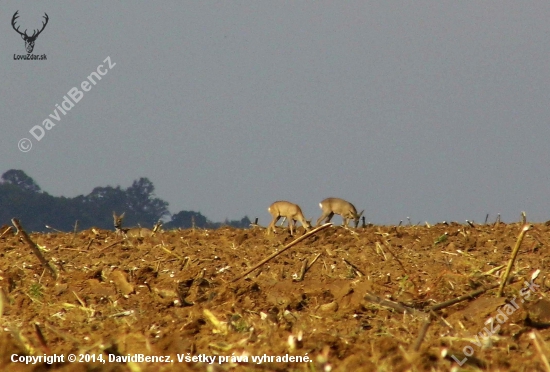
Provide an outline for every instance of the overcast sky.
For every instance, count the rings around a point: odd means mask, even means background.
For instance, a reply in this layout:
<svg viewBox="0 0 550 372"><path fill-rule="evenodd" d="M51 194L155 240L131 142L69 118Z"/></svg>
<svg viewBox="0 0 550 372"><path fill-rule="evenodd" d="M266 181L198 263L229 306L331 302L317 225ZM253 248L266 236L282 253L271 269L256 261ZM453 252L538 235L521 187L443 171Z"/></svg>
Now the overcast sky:
<svg viewBox="0 0 550 372"><path fill-rule="evenodd" d="M365 211L366 220L378 224L396 224L410 216L412 222L456 221L494 219L500 212L504 221L517 221L525 210L530 221L550 221L550 125L550 2L486 1L269 1L79 1L2 2L0 26L0 122L0 172L21 168L49 194L70 197L90 193L95 186L130 186L132 181L145 176L155 184L157 196L169 202L171 213L187 210L199 211L212 221L259 217L260 225L269 223L268 205L275 200L288 200L299 204L308 218L319 218L319 202L327 196L343 197ZM20 30L40 27L47 12L50 21L37 39L33 54L48 56L46 61L14 60L14 55L25 55L25 43L11 26L12 15L18 10ZM65 115L56 110L72 87L78 88L99 65L104 74ZM28 132L48 119L56 124L39 141ZM22 137L32 141L32 149L25 153L17 148Z"/></svg>

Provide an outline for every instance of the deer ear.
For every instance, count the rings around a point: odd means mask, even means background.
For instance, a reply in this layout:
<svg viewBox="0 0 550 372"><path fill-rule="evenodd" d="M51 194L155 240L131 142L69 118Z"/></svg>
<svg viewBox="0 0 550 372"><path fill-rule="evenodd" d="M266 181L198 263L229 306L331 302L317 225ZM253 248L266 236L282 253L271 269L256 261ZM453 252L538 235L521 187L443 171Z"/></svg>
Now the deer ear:
<svg viewBox="0 0 550 372"><path fill-rule="evenodd" d="M20 34L22 35L20 35L23 40L25 40L26 35Z"/></svg>
<svg viewBox="0 0 550 372"><path fill-rule="evenodd" d="M124 212L118 217L122 219L123 217L124 219L125 212Z"/></svg>

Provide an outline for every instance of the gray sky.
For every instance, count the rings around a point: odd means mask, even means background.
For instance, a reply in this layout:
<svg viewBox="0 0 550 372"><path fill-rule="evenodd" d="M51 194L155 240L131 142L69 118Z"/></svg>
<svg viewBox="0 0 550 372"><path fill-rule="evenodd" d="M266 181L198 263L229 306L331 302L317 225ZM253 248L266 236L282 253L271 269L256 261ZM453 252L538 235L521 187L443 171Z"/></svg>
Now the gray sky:
<svg viewBox="0 0 550 372"><path fill-rule="evenodd" d="M375 224L394 224L410 216L412 221L483 221L487 212L492 222L500 212L504 221L517 221L524 210L531 221L550 221L549 172L550 105L550 2L484 1L412 1L180 1L146 2L80 1L2 2L0 26L0 123L0 173L13 168L25 170L47 193L70 197L91 192L94 186L127 186L140 177L148 177L156 187L156 195L170 203L170 211L195 210L216 221L258 216L261 224L269 223L268 205L275 200L288 200L300 204L307 218L319 218L318 202L329 195L348 199ZM102 64L108 72L57 123L39 142L28 131L48 118L70 89L79 85ZM19 9L21 29L40 27L44 11L50 16L48 25L37 40L33 54L47 54L47 61L14 61L14 54L25 54L23 39L11 28L11 18ZM32 149L25 153L18 150L18 141L24 137L32 140ZM109 56L115 66L109 70L104 60Z"/></svg>

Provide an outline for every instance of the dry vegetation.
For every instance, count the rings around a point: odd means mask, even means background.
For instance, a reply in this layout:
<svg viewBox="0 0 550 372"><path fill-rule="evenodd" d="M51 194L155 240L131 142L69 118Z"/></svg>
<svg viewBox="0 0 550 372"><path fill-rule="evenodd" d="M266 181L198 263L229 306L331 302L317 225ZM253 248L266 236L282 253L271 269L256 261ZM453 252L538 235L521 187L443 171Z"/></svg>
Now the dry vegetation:
<svg viewBox="0 0 550 372"><path fill-rule="evenodd" d="M242 274L293 240L285 231L269 237L262 228L168 231L149 238L123 240L110 231L89 230L76 233L30 234L46 261L41 261L21 234L5 233L0 239L0 323L0 366L1 370L132 371L183 370L238 371L442 371L455 370L549 371L550 343L549 259L550 226L537 223L525 234L502 297L498 297L498 287L524 224L464 225L453 223L430 226L369 226L352 230L333 226L313 234L242 278ZM61 354L66 357L71 353L101 355L107 363L96 362L25 365L10 362L11 354L26 355ZM170 355L174 363L107 362L109 357L138 353L155 356ZM252 356L307 356L312 363L254 362ZM177 356L234 356L225 363L179 362ZM534 275L537 290L524 289ZM48 263L56 272L45 268ZM461 296L456 302L446 302Z"/></svg>

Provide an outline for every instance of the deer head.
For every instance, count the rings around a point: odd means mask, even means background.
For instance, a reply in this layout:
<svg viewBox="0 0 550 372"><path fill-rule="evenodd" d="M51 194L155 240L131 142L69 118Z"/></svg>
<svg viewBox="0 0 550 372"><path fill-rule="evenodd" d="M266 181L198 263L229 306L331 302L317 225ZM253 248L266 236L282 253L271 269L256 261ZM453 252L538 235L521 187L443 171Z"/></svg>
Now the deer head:
<svg viewBox="0 0 550 372"><path fill-rule="evenodd" d="M31 36L27 35L27 30L24 32L19 31L19 27L16 27L15 23L17 18L19 18L18 11L13 15L12 22L12 26L16 32L20 34L22 38L25 42L25 47L28 53L32 53L36 39L46 26L48 22L49 18L46 12L45 14L45 22L43 22L41 30L33 30L33 34Z"/></svg>

